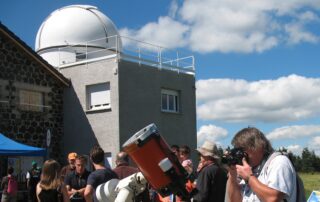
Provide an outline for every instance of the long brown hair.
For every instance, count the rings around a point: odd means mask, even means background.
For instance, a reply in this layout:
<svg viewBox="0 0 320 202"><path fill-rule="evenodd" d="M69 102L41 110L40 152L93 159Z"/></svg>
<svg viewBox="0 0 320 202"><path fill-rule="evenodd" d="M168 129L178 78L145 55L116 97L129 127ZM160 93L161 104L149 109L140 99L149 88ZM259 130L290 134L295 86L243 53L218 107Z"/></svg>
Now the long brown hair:
<svg viewBox="0 0 320 202"><path fill-rule="evenodd" d="M40 186L41 188L46 190L51 189L56 189L61 185L60 172L60 164L56 161L51 159L46 161L45 162L43 166L40 183Z"/></svg>

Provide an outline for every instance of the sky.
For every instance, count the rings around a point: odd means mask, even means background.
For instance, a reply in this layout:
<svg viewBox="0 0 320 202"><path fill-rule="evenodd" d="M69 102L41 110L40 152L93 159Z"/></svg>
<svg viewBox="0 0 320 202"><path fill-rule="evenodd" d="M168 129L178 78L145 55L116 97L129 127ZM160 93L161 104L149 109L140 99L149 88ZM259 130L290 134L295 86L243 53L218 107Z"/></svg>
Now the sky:
<svg viewBox="0 0 320 202"><path fill-rule="evenodd" d="M235 133L244 128L250 126L259 128L271 142L275 149L284 147L296 154L300 154L303 148L307 147L320 156L320 4L320 0L261 0L257 1L247 0L153 0L112 0L31 0L27 1L15 0L0 0L0 21L24 41L33 49L36 35L41 24L50 13L61 7L74 4L82 4L95 6L112 20L122 35L169 48L181 50L195 55L196 81L197 123L198 146L206 139L213 141L224 148L229 146Z"/></svg>

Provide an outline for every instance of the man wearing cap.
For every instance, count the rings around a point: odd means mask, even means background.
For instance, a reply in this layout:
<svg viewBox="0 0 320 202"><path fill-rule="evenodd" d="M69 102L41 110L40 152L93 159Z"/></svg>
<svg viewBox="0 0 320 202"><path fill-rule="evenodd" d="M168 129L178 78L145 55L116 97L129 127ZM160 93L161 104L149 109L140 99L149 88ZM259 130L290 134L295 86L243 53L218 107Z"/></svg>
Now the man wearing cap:
<svg viewBox="0 0 320 202"><path fill-rule="evenodd" d="M31 170L28 171L26 175L27 183L28 197L28 201L31 202L37 202L36 193L36 187L38 183L40 180L41 173L41 169L37 167L37 162L33 161L32 162L31 164L32 166Z"/></svg>
<svg viewBox="0 0 320 202"><path fill-rule="evenodd" d="M73 152L72 152L68 154L68 165L64 166L61 170L61 177L63 181L65 177L65 176L75 170L75 160L77 156L77 153Z"/></svg>
<svg viewBox="0 0 320 202"><path fill-rule="evenodd" d="M205 141L203 145L199 148L197 150L200 156L200 161L197 170L198 176L196 180L196 186L198 193L194 196L193 201L196 202L224 202L227 178L227 175L225 170L221 168L219 162L220 158L218 155L218 151L217 146L213 143L209 141Z"/></svg>

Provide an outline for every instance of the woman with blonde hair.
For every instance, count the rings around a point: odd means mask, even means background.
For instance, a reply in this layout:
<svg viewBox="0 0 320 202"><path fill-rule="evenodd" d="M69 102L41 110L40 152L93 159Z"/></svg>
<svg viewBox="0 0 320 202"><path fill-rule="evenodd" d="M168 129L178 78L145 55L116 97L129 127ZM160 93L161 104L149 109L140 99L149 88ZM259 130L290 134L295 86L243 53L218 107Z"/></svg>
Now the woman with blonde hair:
<svg viewBox="0 0 320 202"><path fill-rule="evenodd" d="M41 178L40 181L37 186L36 191L37 197L39 202L68 202L70 201L68 197L66 188L63 184L61 180L60 173L60 165L57 161L53 160L46 160L44 164L42 170Z"/></svg>

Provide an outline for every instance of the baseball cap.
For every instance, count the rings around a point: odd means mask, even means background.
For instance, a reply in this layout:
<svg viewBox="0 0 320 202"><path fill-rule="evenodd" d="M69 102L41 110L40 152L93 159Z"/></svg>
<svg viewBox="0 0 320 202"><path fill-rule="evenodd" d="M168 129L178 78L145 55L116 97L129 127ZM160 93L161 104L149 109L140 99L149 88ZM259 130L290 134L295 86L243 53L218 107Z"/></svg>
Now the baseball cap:
<svg viewBox="0 0 320 202"><path fill-rule="evenodd" d="M37 163L36 161L32 161L31 165L33 166L38 164Z"/></svg>
<svg viewBox="0 0 320 202"><path fill-rule="evenodd" d="M68 154L68 158L69 160L76 159L77 155L77 153L73 152L72 152Z"/></svg>

